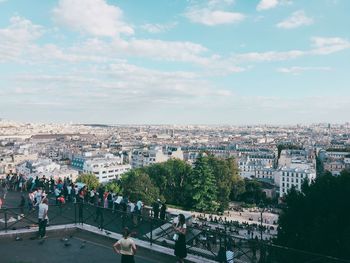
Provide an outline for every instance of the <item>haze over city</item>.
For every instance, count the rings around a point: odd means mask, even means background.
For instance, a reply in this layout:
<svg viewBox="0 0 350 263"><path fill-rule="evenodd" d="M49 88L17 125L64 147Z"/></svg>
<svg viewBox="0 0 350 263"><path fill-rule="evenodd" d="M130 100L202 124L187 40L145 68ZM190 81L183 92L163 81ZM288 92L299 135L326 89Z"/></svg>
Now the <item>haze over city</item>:
<svg viewBox="0 0 350 263"><path fill-rule="evenodd" d="M270 0L254 1L232 0L189 1L61 0L35 1L1 0L0 8L0 118L25 122L67 123L152 124L285 124L326 122L331 123L347 123L350 110L349 68L350 60L349 1L341 0Z"/></svg>

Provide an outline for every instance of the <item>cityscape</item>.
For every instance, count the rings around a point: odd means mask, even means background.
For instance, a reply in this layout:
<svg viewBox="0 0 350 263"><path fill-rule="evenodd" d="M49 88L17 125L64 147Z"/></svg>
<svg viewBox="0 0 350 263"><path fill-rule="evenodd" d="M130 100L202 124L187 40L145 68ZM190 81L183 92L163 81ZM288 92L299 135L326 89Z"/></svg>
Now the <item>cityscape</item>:
<svg viewBox="0 0 350 263"><path fill-rule="evenodd" d="M52 0L43 2L12 0L0 0L0 261L5 263L36 262L51 263L71 261L79 262L194 263L335 263L350 262L350 95L348 70L350 66L349 1L345 0L182 0L127 1L123 0Z"/></svg>

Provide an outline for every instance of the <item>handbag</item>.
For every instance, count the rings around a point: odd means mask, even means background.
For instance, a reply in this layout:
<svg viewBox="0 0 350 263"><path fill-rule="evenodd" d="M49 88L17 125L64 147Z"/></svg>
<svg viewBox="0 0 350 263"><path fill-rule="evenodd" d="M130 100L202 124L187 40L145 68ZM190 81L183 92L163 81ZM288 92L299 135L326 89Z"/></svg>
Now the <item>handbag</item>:
<svg viewBox="0 0 350 263"><path fill-rule="evenodd" d="M173 240L176 241L178 240L179 236L176 232L173 236Z"/></svg>

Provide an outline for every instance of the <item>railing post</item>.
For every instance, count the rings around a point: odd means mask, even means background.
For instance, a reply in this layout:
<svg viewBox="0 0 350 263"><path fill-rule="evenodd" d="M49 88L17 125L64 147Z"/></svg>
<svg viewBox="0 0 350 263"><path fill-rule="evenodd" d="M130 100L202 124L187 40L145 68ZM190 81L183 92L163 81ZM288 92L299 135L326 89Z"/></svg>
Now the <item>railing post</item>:
<svg viewBox="0 0 350 263"><path fill-rule="evenodd" d="M84 202L82 199L81 207L81 211L80 209L81 215L81 223L83 226L84 222Z"/></svg>
<svg viewBox="0 0 350 263"><path fill-rule="evenodd" d="M151 232L150 233L150 244L152 247L153 243L153 220L151 217L150 228Z"/></svg>
<svg viewBox="0 0 350 263"><path fill-rule="evenodd" d="M8 229L7 214L7 208L4 209L4 214L5 218L4 216L5 222L5 231L6 233Z"/></svg>
<svg viewBox="0 0 350 263"><path fill-rule="evenodd" d="M74 203L74 221L76 225L77 223L77 203Z"/></svg>

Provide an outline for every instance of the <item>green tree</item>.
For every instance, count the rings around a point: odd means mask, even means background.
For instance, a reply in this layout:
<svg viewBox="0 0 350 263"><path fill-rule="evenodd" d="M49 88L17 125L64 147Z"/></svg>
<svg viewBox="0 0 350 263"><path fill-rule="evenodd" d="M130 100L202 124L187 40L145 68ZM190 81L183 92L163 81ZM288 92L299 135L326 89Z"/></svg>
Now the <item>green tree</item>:
<svg viewBox="0 0 350 263"><path fill-rule="evenodd" d="M350 215L349 211L350 205L350 171L343 171L340 176L334 178L330 173L326 173L321 177L317 177L314 183L308 186L303 184L302 192L298 192L293 189L289 192L285 198L286 205L279 219L279 229L276 244L294 248L328 255L346 259L350 259Z"/></svg>
<svg viewBox="0 0 350 263"><path fill-rule="evenodd" d="M130 199L135 201L140 198L144 203L150 205L159 198L164 198L159 195L159 190L152 182L148 174L144 173L141 169L136 169L129 171L122 176L121 182L122 190L124 195L129 195Z"/></svg>
<svg viewBox="0 0 350 263"><path fill-rule="evenodd" d="M76 181L79 182L83 183L87 185L89 189L96 189L98 188L100 184L98 179L95 175L90 173L91 174L83 174L79 176L78 177Z"/></svg>
<svg viewBox="0 0 350 263"><path fill-rule="evenodd" d="M121 189L121 188L117 180L113 180L109 182L105 185L105 189L108 191L112 191L114 193L119 193Z"/></svg>
<svg viewBox="0 0 350 263"><path fill-rule="evenodd" d="M154 164L147 167L143 168L143 171L149 175L152 181L159 189L161 195L165 198L166 202L172 204L182 206L186 208L190 208L191 193L191 189L189 184L189 175L191 174L192 170L191 166L184 161L177 159L171 159L166 162L162 163Z"/></svg>
<svg viewBox="0 0 350 263"><path fill-rule="evenodd" d="M255 179L244 179L245 183L244 182L245 187L245 191L241 194L238 197L239 200L249 203L253 203L257 204L261 202L261 201L265 202L266 200L266 196L265 192L263 192L261 183Z"/></svg>
<svg viewBox="0 0 350 263"><path fill-rule="evenodd" d="M210 168L213 172L217 188L217 194L216 199L219 204L219 210L222 212L229 207L230 195L232 189L233 181L236 171L233 171L231 166L232 164L230 159L224 160L226 159L221 159L217 158L210 154L207 159L208 160L208 164Z"/></svg>
<svg viewBox="0 0 350 263"><path fill-rule="evenodd" d="M217 198L217 188L214 175L208 163L208 159L200 155L196 161L195 166L191 175L192 197L193 207L200 211L216 211L218 207Z"/></svg>

